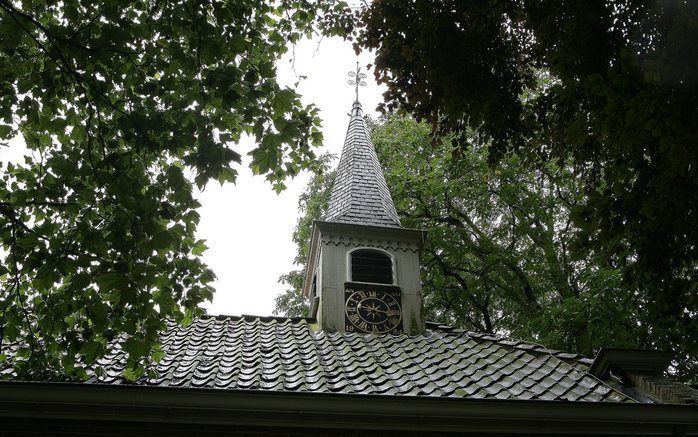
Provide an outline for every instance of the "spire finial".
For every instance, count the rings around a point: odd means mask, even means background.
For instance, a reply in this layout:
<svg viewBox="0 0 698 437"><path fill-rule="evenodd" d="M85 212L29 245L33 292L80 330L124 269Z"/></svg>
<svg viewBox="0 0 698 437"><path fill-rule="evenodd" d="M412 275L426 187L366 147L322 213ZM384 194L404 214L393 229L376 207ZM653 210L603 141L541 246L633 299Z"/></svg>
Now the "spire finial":
<svg viewBox="0 0 698 437"><path fill-rule="evenodd" d="M351 78L347 82L351 85L355 85L355 102L359 102L358 94L359 86L366 86L366 82L362 79L366 79L366 74L362 72L357 60L356 67L356 71L349 71L347 75Z"/></svg>

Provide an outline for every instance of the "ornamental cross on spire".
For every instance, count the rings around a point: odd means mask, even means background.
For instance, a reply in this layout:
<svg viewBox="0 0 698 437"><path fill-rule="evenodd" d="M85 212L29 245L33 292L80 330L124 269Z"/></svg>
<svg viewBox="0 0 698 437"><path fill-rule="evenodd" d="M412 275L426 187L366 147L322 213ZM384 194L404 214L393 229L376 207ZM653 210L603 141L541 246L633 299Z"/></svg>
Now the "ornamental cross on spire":
<svg viewBox="0 0 698 437"><path fill-rule="evenodd" d="M357 60L356 67L356 71L349 71L347 75L351 78L347 82L351 85L355 85L355 101L359 102L358 94L359 86L366 86L366 82L362 79L366 79L366 74L362 72Z"/></svg>

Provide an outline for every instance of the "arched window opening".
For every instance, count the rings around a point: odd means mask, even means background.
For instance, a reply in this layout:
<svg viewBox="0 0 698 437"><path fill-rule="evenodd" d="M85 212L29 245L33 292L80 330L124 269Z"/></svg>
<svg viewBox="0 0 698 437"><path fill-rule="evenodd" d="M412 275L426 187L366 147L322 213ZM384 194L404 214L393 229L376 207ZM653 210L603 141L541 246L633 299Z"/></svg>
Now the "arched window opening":
<svg viewBox="0 0 698 437"><path fill-rule="evenodd" d="M392 261L390 256L380 251L366 249L362 249L351 252L351 280L357 282L365 282L383 284L393 284L393 274Z"/></svg>

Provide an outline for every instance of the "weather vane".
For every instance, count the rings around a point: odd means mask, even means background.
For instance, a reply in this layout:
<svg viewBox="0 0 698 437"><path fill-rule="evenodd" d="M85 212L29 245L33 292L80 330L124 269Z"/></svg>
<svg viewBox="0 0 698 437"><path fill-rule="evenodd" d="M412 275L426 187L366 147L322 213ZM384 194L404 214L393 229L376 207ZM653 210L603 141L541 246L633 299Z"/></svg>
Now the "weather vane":
<svg viewBox="0 0 698 437"><path fill-rule="evenodd" d="M366 79L366 74L361 72L360 66L357 60L356 67L356 71L352 71L348 72L348 76L351 78L346 82L351 85L355 85L355 101L358 101L358 94L359 86L366 86L366 82L362 79Z"/></svg>

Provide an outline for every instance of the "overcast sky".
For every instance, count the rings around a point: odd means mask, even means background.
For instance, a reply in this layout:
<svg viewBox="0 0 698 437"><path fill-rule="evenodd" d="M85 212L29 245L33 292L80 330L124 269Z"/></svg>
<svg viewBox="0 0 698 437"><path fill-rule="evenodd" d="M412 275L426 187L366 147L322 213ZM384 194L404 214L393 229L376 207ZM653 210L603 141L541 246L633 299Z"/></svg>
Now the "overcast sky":
<svg viewBox="0 0 698 437"><path fill-rule="evenodd" d="M247 160L240 169L237 183L222 186L212 181L199 196L201 204L201 221L198 232L199 237L207 240L208 249L203 256L204 261L213 269L218 278L215 284L217 290L212 304L205 305L210 314L234 314L270 315L274 307L274 297L283 290L277 279L282 274L292 269L296 249L290 238L298 216L297 200L309 179L310 174L302 174L286 184L288 188L278 196L262 176L252 176ZM318 154L328 151L339 156L349 120L348 113L354 98L354 87L347 84L347 72L354 69L357 58L350 44L338 38L325 39L300 42L295 48L295 62L291 64L292 52L278 64L281 84L294 85L300 76L307 76L300 83L298 89L305 103L313 103L320 108L325 144ZM367 72L367 86L360 89L360 98L366 115L376 115L375 108L382 99L383 89L376 85L372 72ZM358 59L363 68L374 61L370 53L363 53ZM241 142L238 151L246 154L254 145L250 140Z"/></svg>

